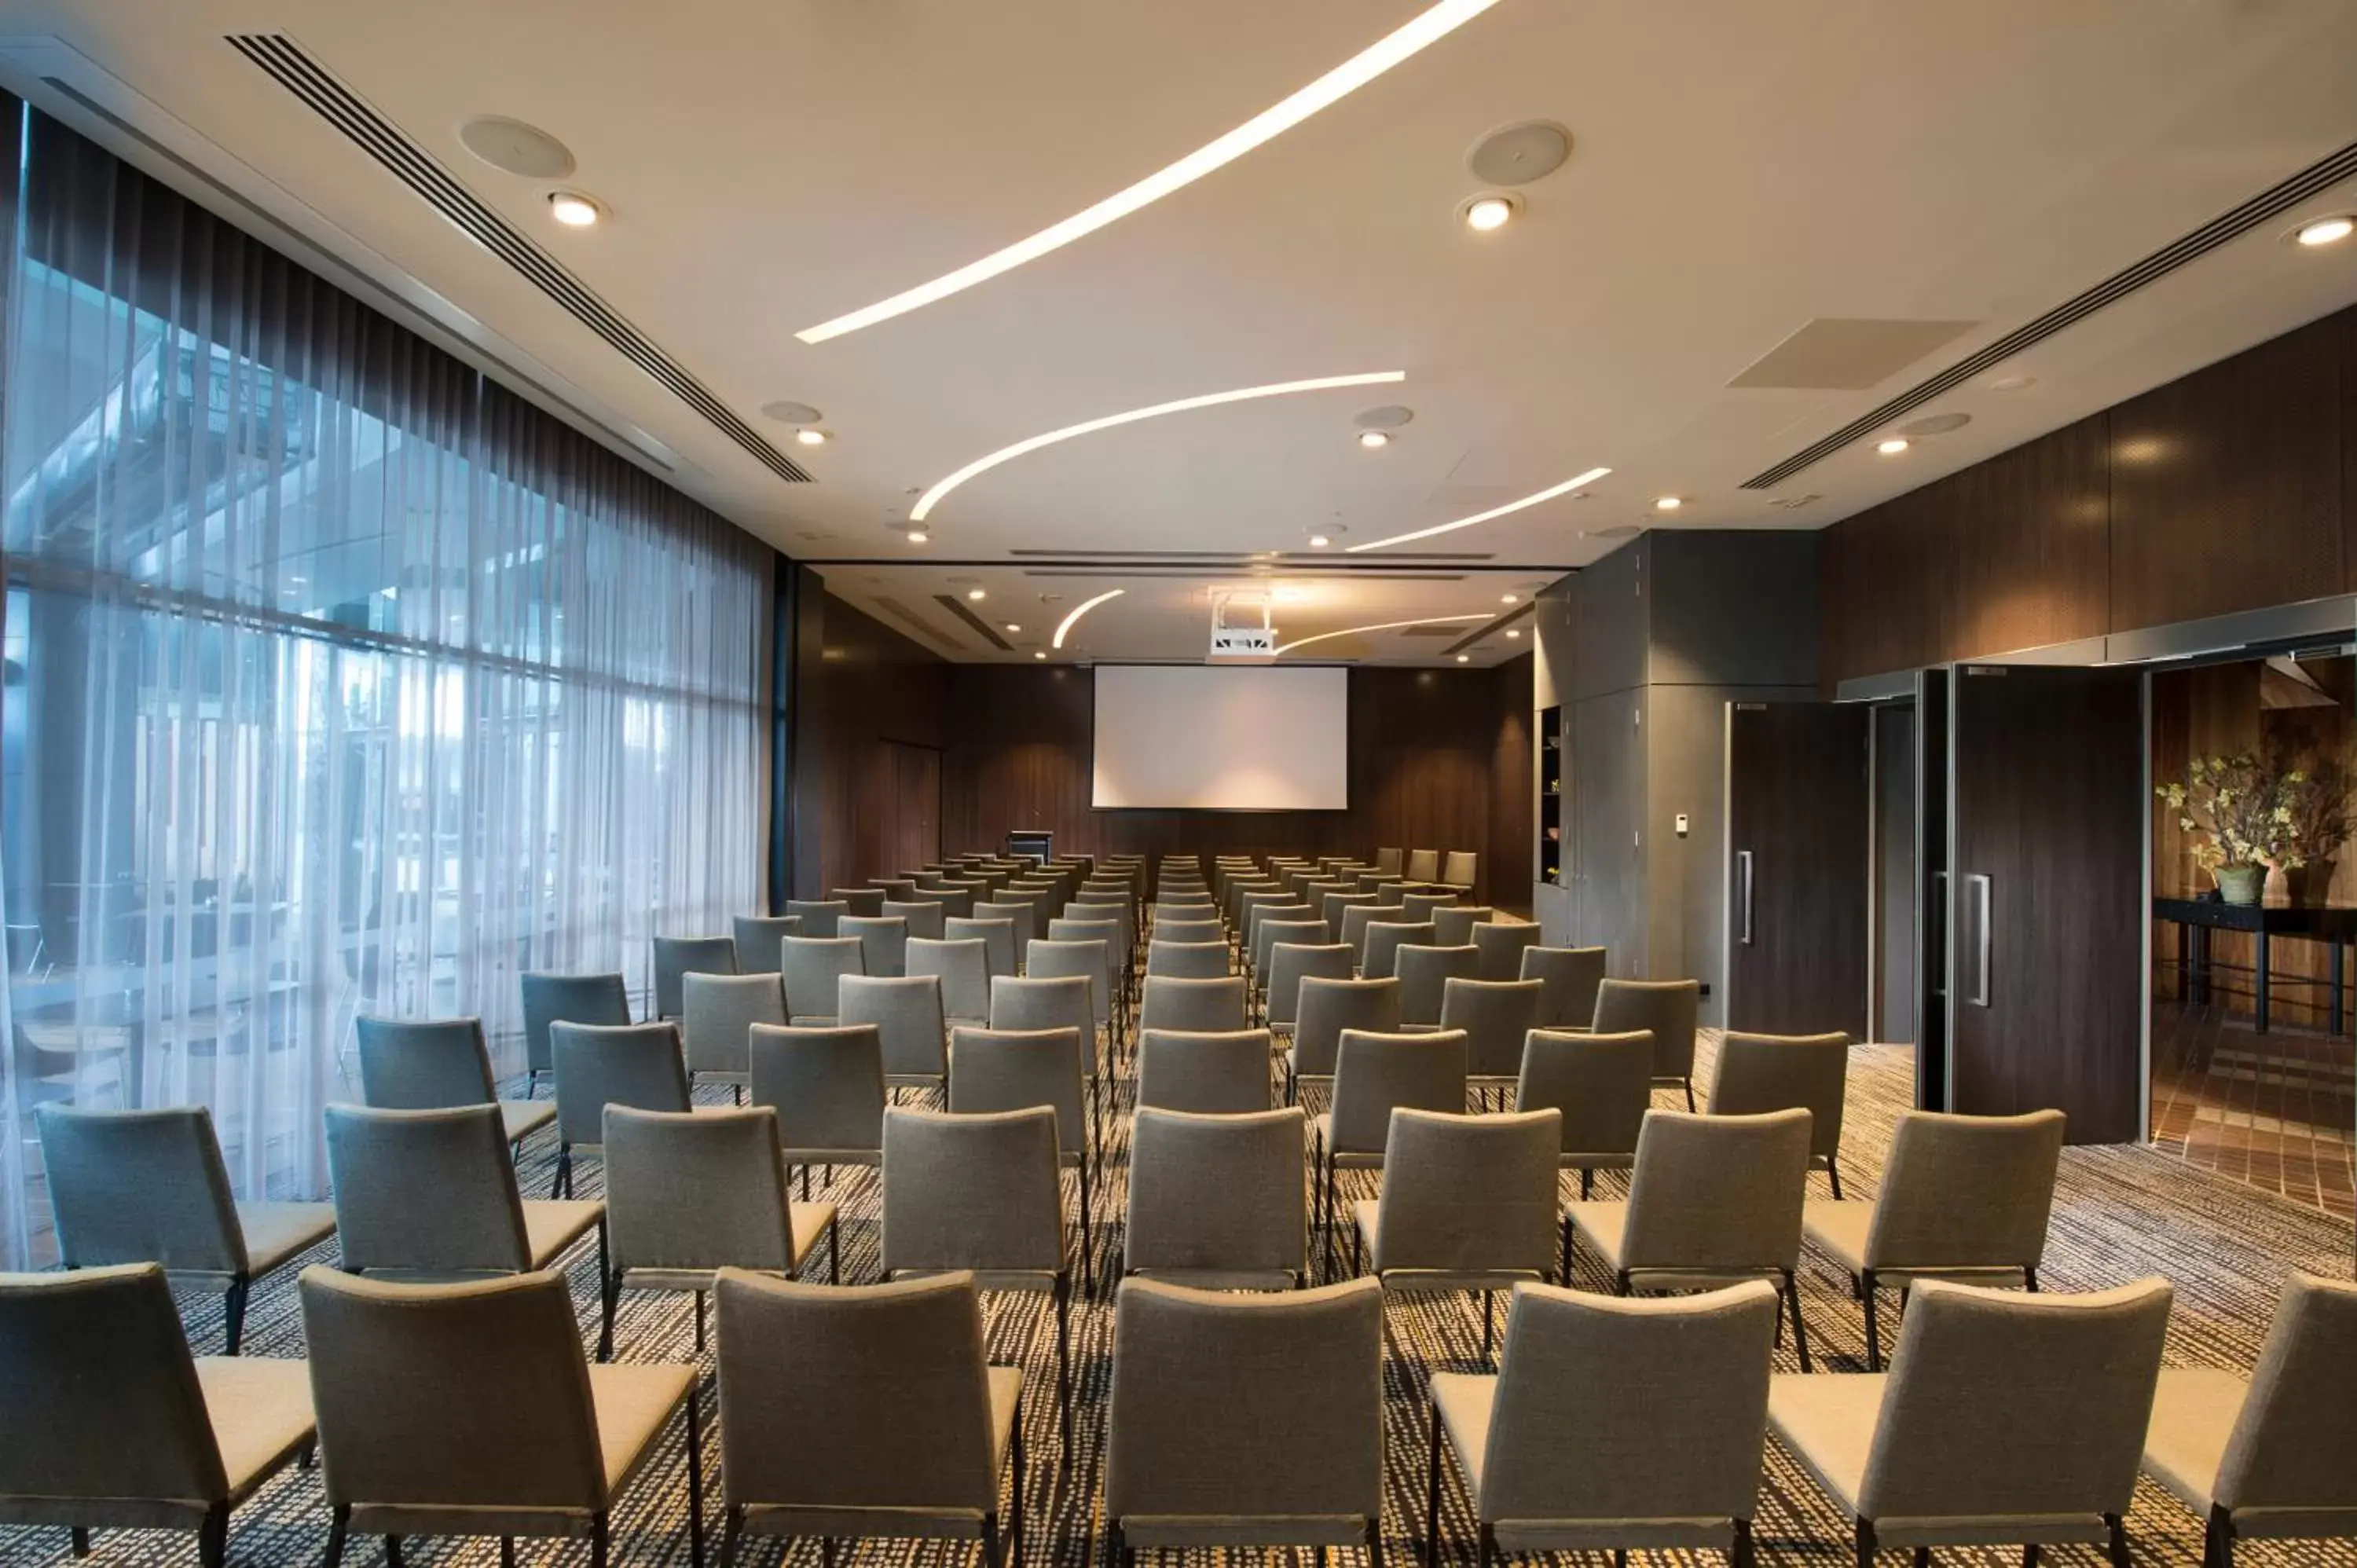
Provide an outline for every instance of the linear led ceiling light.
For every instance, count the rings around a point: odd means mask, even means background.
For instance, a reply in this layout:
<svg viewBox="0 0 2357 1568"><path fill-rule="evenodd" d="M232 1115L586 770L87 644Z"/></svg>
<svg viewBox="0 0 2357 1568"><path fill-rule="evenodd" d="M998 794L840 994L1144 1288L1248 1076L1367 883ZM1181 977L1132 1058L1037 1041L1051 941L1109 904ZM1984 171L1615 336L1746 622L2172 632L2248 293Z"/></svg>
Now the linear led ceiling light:
<svg viewBox="0 0 2357 1568"><path fill-rule="evenodd" d="M1275 651L1279 656L1310 644L1332 639L1418 626L1483 620L1491 618L1486 612L1468 614L1431 617L1345 628L1312 635L1278 647Z"/></svg>
<svg viewBox="0 0 2357 1568"><path fill-rule="evenodd" d="M921 522L946 494L981 473L1020 456L1078 436L1139 421L1216 405L1283 395L1405 381L1405 371L1389 371L1269 384L1201 395L1108 415L1034 436L986 455L936 483L921 496L909 513L912 521Z"/></svg>
<svg viewBox="0 0 2357 1568"><path fill-rule="evenodd" d="M1346 553L1360 553L1445 533L1490 521L1527 508L1579 489L1610 474L1612 469L1598 466L1561 483L1493 509L1456 521L1349 547Z"/></svg>
<svg viewBox="0 0 2357 1568"><path fill-rule="evenodd" d="M1077 607L1064 618L1058 627L1053 637L1053 647L1059 650L1063 648L1067 635L1075 624L1092 608L1124 594L1126 590L1116 588L1090 598Z"/></svg>
<svg viewBox="0 0 2357 1568"><path fill-rule="evenodd" d="M1205 145L1095 205L972 263L881 301L796 333L799 339L814 345L930 305L1050 252L1138 210L1227 165L1328 107L1491 8L1499 0L1441 0L1410 22L1275 105Z"/></svg>

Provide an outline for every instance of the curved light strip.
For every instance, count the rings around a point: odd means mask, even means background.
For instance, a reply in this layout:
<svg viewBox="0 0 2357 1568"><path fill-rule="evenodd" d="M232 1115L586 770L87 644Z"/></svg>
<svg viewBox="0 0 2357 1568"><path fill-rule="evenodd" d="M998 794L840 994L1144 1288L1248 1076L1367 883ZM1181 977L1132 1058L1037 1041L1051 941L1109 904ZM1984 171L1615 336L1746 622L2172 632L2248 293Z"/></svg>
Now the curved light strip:
<svg viewBox="0 0 2357 1568"><path fill-rule="evenodd" d="M1095 596L1081 604L1066 616L1058 627L1053 638L1053 646L1059 650L1063 648L1067 634L1077 622L1092 608L1124 594L1125 589L1116 588Z"/></svg>
<svg viewBox="0 0 2357 1568"><path fill-rule="evenodd" d="M1351 628L1313 635L1278 647L1274 653L1280 656L1297 649L1327 639L1416 626L1486 620L1491 618L1486 611L1469 614L1431 617Z"/></svg>
<svg viewBox="0 0 2357 1568"><path fill-rule="evenodd" d="M1310 117L1489 9L1499 0L1442 0L1417 17L1242 125L1121 191L1065 220L965 266L872 305L795 333L805 343L816 344L934 303L1038 258L1106 226L1213 172Z"/></svg>
<svg viewBox="0 0 2357 1568"><path fill-rule="evenodd" d="M1440 534L1477 524L1525 509L1589 484L1610 474L1610 467L1597 467L1561 483L1489 510L1447 523L1348 547L1345 553L1359 553Z"/></svg>
<svg viewBox="0 0 2357 1568"><path fill-rule="evenodd" d="M1221 404L1302 392L1402 381L1406 372L1391 371L1282 382L1196 396L1105 416L1034 436L984 456L940 481L925 492L909 512L911 522L922 522L944 496L971 478L1010 459L1074 437L1143 420Z"/></svg>

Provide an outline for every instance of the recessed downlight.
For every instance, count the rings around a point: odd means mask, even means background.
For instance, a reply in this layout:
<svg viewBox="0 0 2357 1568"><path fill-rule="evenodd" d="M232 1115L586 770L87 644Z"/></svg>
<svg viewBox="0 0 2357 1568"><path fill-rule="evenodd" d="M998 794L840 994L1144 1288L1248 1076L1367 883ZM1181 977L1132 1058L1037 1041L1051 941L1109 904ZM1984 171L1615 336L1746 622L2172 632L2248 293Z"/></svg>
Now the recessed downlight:
<svg viewBox="0 0 2357 1568"><path fill-rule="evenodd" d="M1519 602L1519 596L1513 593L1508 593L1501 596L1501 603L1508 605L1512 605Z"/></svg>
<svg viewBox="0 0 2357 1568"><path fill-rule="evenodd" d="M1459 209L1460 219L1467 227L1480 232L1494 231L1505 226L1516 217L1520 209L1519 199L1506 194L1490 193L1471 199Z"/></svg>
<svg viewBox="0 0 2357 1568"><path fill-rule="evenodd" d="M1656 499L1654 505L1656 510L1665 512L1678 510L1684 504L1683 497L1675 495L1664 495Z"/></svg>
<svg viewBox="0 0 2357 1568"><path fill-rule="evenodd" d="M1361 431L1357 438L1358 444L1363 448L1372 450L1381 448L1388 445L1391 438L1387 433L1382 430L1371 430Z"/></svg>
<svg viewBox="0 0 2357 1568"><path fill-rule="evenodd" d="M1508 628L1504 635L1510 639L1519 639L1523 634L1520 628Z"/></svg>
<svg viewBox="0 0 2357 1568"><path fill-rule="evenodd" d="M586 228L595 225L602 217L602 209L593 199L576 191L558 190L549 193L548 199L551 215L560 224L573 228Z"/></svg>
<svg viewBox="0 0 2357 1568"><path fill-rule="evenodd" d="M1469 654L1459 653L1456 657L1456 661L1461 664L1469 662Z"/></svg>
<svg viewBox="0 0 2357 1568"><path fill-rule="evenodd" d="M905 537L908 542L914 545L921 545L928 542L930 536L928 532L920 529L912 529L906 532Z"/></svg>
<svg viewBox="0 0 2357 1568"><path fill-rule="evenodd" d="M1019 634L1023 629L1020 623L1005 623L1004 629L1010 634Z"/></svg>
<svg viewBox="0 0 2357 1568"><path fill-rule="evenodd" d="M796 431L795 439L799 444L808 446L816 446L825 444L829 438L828 433L816 428L805 427Z"/></svg>
<svg viewBox="0 0 2357 1568"><path fill-rule="evenodd" d="M979 586L968 590L966 596L970 601L978 602L983 601L986 596L986 591Z"/></svg>
<svg viewBox="0 0 2357 1568"><path fill-rule="evenodd" d="M2357 216L2347 214L2335 214L2305 221L2294 232L2295 242L2301 246L2313 248L2335 243L2350 237L2352 232L2357 232Z"/></svg>
<svg viewBox="0 0 2357 1568"><path fill-rule="evenodd" d="M1033 656L1036 660L1047 660L1049 656L1047 652L1043 650L1035 650Z"/></svg>
<svg viewBox="0 0 2357 1568"><path fill-rule="evenodd" d="M1308 542L1311 547L1315 549L1322 549L1327 548L1331 544L1331 540L1327 534L1318 533L1310 536Z"/></svg>
<svg viewBox="0 0 2357 1568"><path fill-rule="evenodd" d="M1880 455L1894 456L1902 453L1909 449L1910 443L1906 437L1891 436L1878 442L1876 449Z"/></svg>

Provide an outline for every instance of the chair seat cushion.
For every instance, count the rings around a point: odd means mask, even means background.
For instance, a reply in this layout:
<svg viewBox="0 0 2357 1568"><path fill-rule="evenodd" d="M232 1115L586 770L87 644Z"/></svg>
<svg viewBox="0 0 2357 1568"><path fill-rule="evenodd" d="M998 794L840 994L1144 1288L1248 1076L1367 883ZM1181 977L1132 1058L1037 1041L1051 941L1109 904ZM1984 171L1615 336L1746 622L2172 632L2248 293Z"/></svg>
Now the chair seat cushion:
<svg viewBox="0 0 2357 1568"><path fill-rule="evenodd" d="M791 1241L791 1259L797 1269L837 1220L837 1206L831 1202L789 1202L788 1207Z"/></svg>
<svg viewBox="0 0 2357 1568"><path fill-rule="evenodd" d="M618 1495L651 1450L669 1417L686 1397L699 1372L693 1366L661 1364L592 1364L587 1368L608 1498Z"/></svg>
<svg viewBox="0 0 2357 1568"><path fill-rule="evenodd" d="M2208 1515L2220 1465L2249 1388L2243 1377L2222 1369L2163 1369L2158 1383L2142 1460L2142 1469L2199 1515Z"/></svg>
<svg viewBox="0 0 2357 1568"><path fill-rule="evenodd" d="M605 1204L599 1200L525 1200L522 1205L532 1269L544 1268L577 1240L596 1228L605 1212Z"/></svg>
<svg viewBox="0 0 2357 1568"><path fill-rule="evenodd" d="M985 1366L989 1414L991 1425L994 1474L1003 1469L1015 1425L1024 1378L1020 1367Z"/></svg>
<svg viewBox="0 0 2357 1568"><path fill-rule="evenodd" d="M237 1357L199 1358L194 1364L225 1470L231 1503L244 1498L290 1461L317 1431L307 1361L297 1359Z"/></svg>
<svg viewBox="0 0 2357 1568"><path fill-rule="evenodd" d="M1601 1258L1609 1269L1617 1271L1621 1267L1622 1247L1629 1205L1623 1201L1579 1200L1565 1206L1578 1238Z"/></svg>
<svg viewBox="0 0 2357 1568"><path fill-rule="evenodd" d="M1480 1497L1488 1434L1500 1380L1496 1376L1433 1372L1428 1382L1433 1408L1466 1481L1467 1494L1477 1501Z"/></svg>
<svg viewBox="0 0 2357 1568"><path fill-rule="evenodd" d="M1332 1145L1332 1117L1330 1112L1321 1112L1312 1118L1313 1145L1324 1151L1329 1163L1340 1168L1382 1168L1384 1151L1380 1148L1370 1150L1336 1150Z"/></svg>
<svg viewBox="0 0 2357 1568"><path fill-rule="evenodd" d="M1847 1272L1856 1273L1866 1268L1866 1250L1875 1206L1867 1201L1811 1199L1804 1203L1803 1227L1805 1240L1825 1257Z"/></svg>
<svg viewBox="0 0 2357 1568"><path fill-rule="evenodd" d="M1768 1417L1771 1429L1847 1514L1855 1517L1889 1375L1880 1373L1833 1375L1821 1374L1777 1374L1771 1377Z"/></svg>
<svg viewBox="0 0 2357 1568"><path fill-rule="evenodd" d="M1148 1269L1126 1268L1125 1274L1202 1290L1230 1292L1275 1292L1294 1289L1301 1281L1293 1271L1283 1269L1230 1269L1171 1267Z"/></svg>
<svg viewBox="0 0 2357 1568"><path fill-rule="evenodd" d="M245 1239L251 1274L258 1277L335 1234L335 1210L332 1203L240 1202L234 1206Z"/></svg>
<svg viewBox="0 0 2357 1568"><path fill-rule="evenodd" d="M557 1110L554 1101L502 1101L499 1102L504 1136L508 1142L513 1143L555 1120Z"/></svg>

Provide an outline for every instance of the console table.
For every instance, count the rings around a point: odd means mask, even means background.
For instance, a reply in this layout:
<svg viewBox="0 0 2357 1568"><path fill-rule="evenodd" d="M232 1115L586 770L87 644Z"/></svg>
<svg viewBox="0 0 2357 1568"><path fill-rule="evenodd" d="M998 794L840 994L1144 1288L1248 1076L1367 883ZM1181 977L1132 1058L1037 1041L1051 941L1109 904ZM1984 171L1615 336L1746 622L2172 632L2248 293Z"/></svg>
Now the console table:
<svg viewBox="0 0 2357 1568"><path fill-rule="evenodd" d="M2189 1001L2206 1004L2211 999L2211 932L2217 930L2244 931L2255 938L2254 991L2255 1032L2268 1031L2270 1008L2269 970L2271 940L2277 937L2324 942L2330 947L2328 984L2330 1005L2327 1034L2339 1033L2344 986L2344 948L2357 941L2357 908L2233 905L2215 899L2158 897L2153 901L2153 918L2179 925L2184 935L2182 967Z"/></svg>

